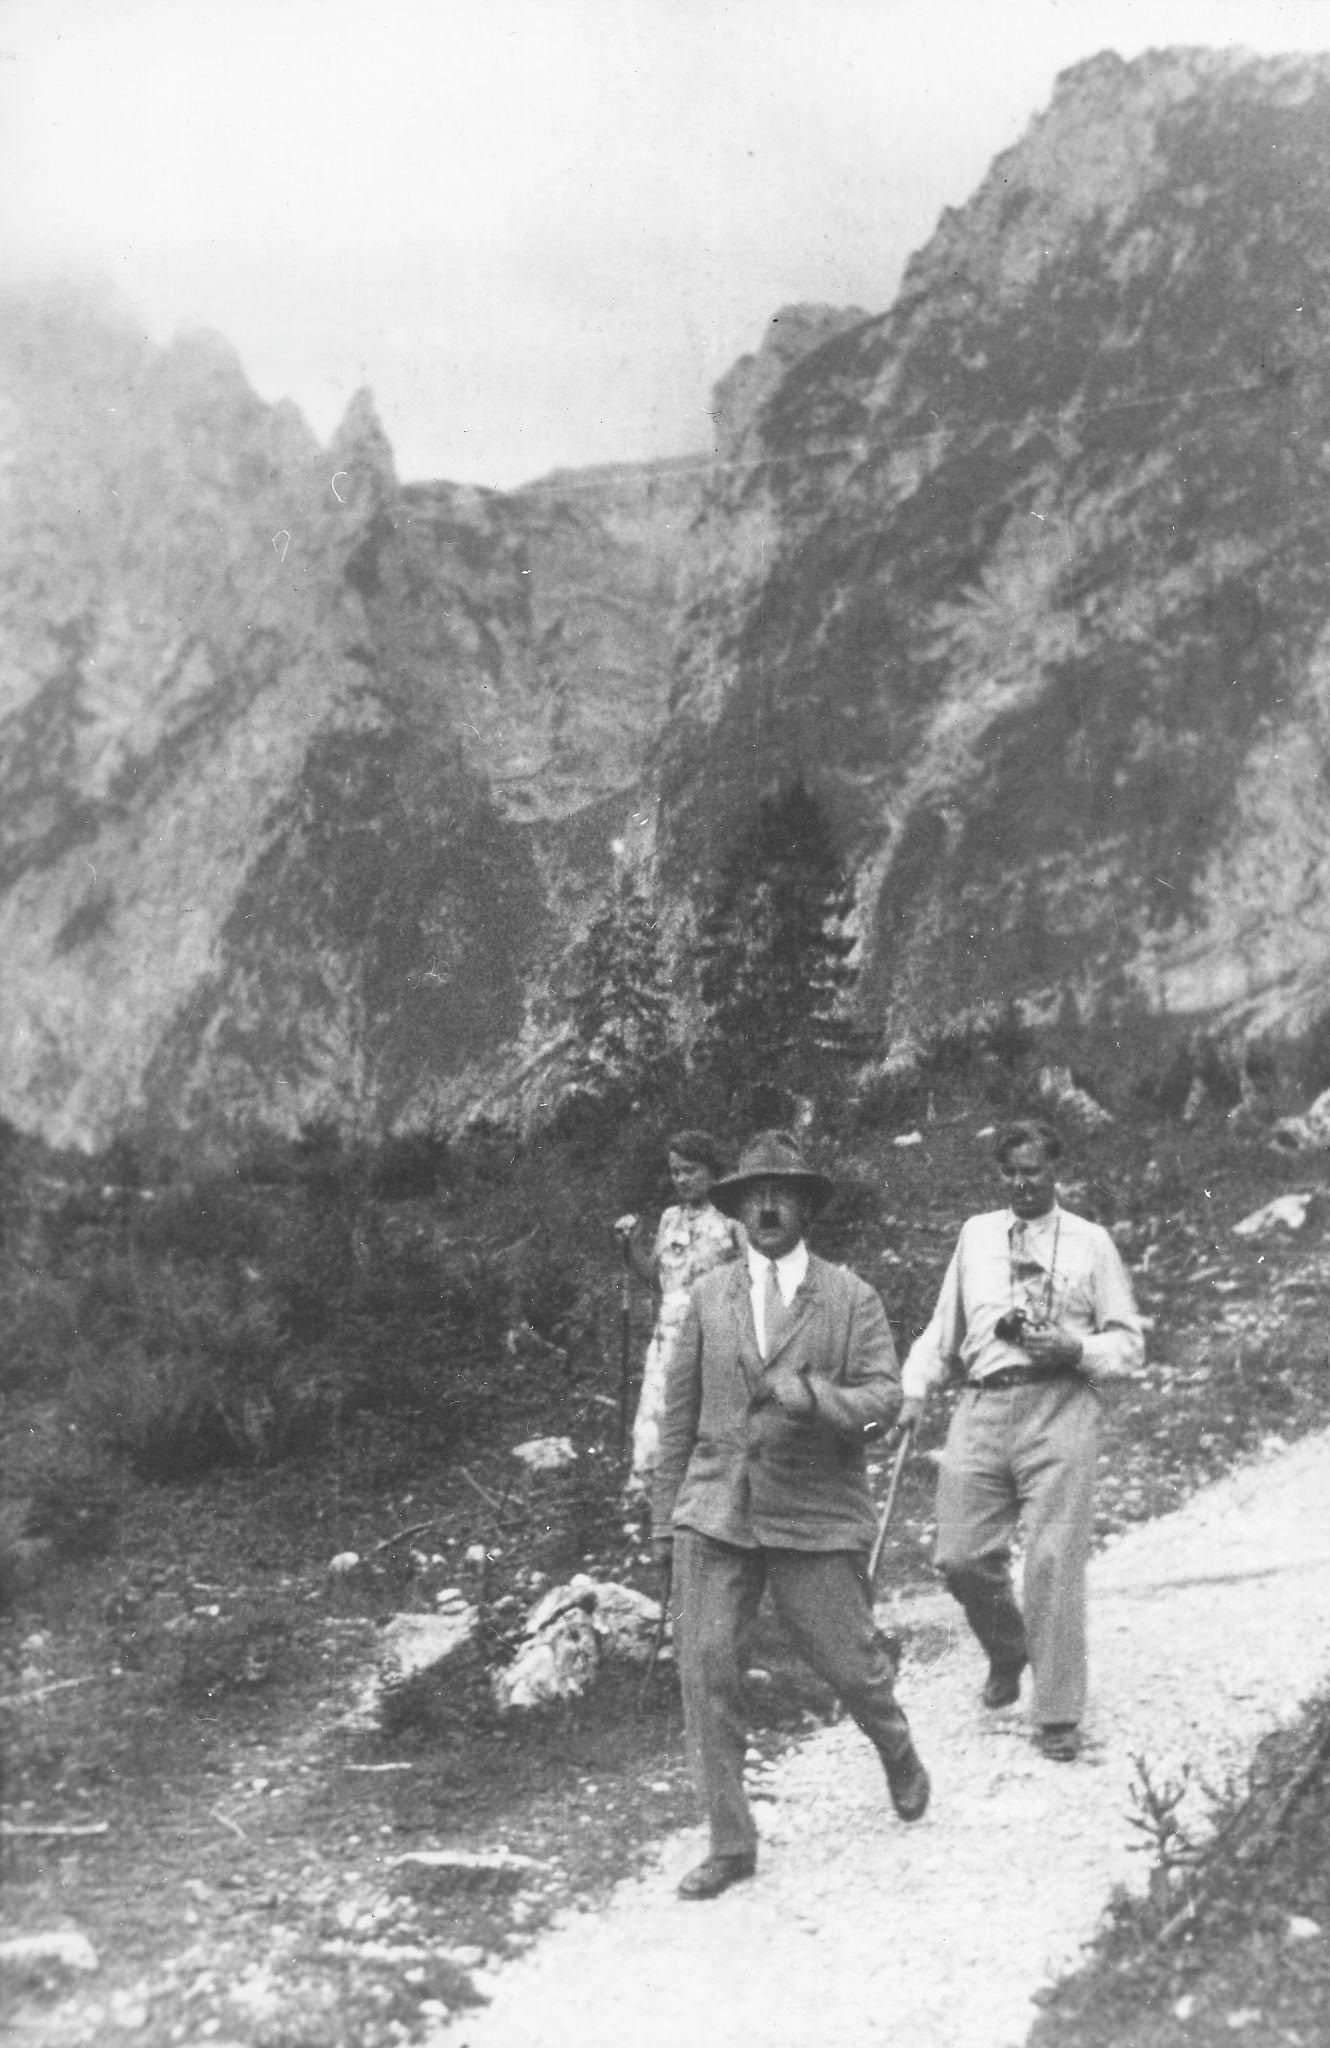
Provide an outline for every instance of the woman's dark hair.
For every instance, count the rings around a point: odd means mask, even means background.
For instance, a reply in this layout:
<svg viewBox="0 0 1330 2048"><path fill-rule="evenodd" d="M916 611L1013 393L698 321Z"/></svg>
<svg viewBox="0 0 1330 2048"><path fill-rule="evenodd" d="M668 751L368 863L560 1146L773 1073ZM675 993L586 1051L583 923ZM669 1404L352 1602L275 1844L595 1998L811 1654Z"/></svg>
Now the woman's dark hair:
<svg viewBox="0 0 1330 2048"><path fill-rule="evenodd" d="M1005 1165L1014 1150L1024 1145L1036 1145L1040 1147L1047 1163L1052 1164L1062 1156L1063 1146L1060 1135L1052 1125L1042 1120L1026 1119L1009 1123L1001 1127L995 1135L992 1148L994 1157L999 1166Z"/></svg>
<svg viewBox="0 0 1330 2048"><path fill-rule="evenodd" d="M722 1154L718 1142L708 1133L695 1129L686 1129L674 1133L667 1139L667 1151L692 1164L703 1165L714 1176L721 1172Z"/></svg>

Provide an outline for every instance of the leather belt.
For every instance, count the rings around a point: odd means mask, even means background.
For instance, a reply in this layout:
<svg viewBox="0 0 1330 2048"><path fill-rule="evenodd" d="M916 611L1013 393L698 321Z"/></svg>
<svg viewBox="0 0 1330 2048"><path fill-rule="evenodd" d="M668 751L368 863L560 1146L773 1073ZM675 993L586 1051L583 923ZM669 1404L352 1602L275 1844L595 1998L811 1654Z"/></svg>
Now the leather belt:
<svg viewBox="0 0 1330 2048"><path fill-rule="evenodd" d="M1031 1364L1000 1368L968 1383L974 1391L1003 1390L1014 1387L1047 1382L1074 1376L1071 1368L1060 1366L1039 1366Z"/></svg>

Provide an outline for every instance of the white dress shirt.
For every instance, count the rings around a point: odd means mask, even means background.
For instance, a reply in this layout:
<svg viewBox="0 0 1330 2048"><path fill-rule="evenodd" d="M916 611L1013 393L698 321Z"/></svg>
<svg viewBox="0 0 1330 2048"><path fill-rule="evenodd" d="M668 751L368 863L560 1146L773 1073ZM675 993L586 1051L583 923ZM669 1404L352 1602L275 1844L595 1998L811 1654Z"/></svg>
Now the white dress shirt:
<svg viewBox="0 0 1330 2048"><path fill-rule="evenodd" d="M963 1226L930 1323L909 1350L901 1376L905 1398L920 1398L958 1367L967 1379L980 1380L993 1370L1029 1362L1029 1355L1020 1345L997 1337L995 1324L1015 1307L1035 1311L1080 1339L1084 1355L1077 1369L1090 1381L1121 1378L1139 1369L1144 1359L1143 1331L1121 1256L1106 1229L1055 1204L1044 1216L1022 1222L1010 1208L974 1216Z"/></svg>
<svg viewBox="0 0 1330 2048"><path fill-rule="evenodd" d="M806 1243L801 1240L793 1249L778 1260L772 1261L749 1246L746 1253L750 1277L750 1296L759 1352L765 1360L768 1350L765 1322L764 1292L768 1270L774 1264L782 1301L787 1308L807 1275L809 1255Z"/></svg>

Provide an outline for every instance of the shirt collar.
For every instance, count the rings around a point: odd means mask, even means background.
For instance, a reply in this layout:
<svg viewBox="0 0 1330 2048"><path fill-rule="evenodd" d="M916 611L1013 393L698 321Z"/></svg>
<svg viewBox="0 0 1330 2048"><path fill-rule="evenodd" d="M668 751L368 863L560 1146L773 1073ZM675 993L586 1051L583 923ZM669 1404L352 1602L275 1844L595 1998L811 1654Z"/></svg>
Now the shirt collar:
<svg viewBox="0 0 1330 2048"><path fill-rule="evenodd" d="M775 1262L783 1299L789 1300L806 1277L810 1256L806 1242L802 1240L793 1249ZM772 1262L749 1245L746 1250L750 1278L755 1285L764 1281L767 1268Z"/></svg>

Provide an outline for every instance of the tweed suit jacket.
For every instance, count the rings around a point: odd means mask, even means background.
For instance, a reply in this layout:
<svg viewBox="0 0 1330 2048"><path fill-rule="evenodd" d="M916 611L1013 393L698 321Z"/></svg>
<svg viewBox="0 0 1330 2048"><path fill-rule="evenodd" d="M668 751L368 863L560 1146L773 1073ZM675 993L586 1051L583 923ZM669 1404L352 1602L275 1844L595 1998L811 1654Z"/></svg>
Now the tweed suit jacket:
<svg viewBox="0 0 1330 2048"><path fill-rule="evenodd" d="M790 1305L788 1322L765 1362L758 1352L746 1260L712 1271L695 1285L667 1372L651 1523L658 1534L682 1526L734 1545L824 1551L868 1549L876 1522L865 1470L865 1447L892 1424L902 1397L896 1350L883 1306L875 1290L849 1270L810 1255L807 1274ZM772 1369L792 1366L805 1381L816 1405L808 1416L788 1417L768 1391Z"/></svg>

